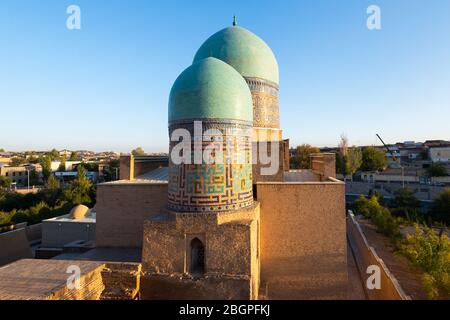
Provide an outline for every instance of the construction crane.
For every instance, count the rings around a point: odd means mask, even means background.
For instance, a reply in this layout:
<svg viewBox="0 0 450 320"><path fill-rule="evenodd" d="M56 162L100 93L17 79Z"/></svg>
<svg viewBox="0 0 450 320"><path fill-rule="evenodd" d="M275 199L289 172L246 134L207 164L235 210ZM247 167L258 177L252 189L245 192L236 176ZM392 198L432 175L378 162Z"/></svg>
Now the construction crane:
<svg viewBox="0 0 450 320"><path fill-rule="evenodd" d="M395 155L389 147L388 147L380 136L379 134L376 134L377 137L382 143L388 152L391 154L393 161L397 162L401 169L402 175L402 188L405 188L404 169L404 168L401 164L401 160L395 156Z"/></svg>

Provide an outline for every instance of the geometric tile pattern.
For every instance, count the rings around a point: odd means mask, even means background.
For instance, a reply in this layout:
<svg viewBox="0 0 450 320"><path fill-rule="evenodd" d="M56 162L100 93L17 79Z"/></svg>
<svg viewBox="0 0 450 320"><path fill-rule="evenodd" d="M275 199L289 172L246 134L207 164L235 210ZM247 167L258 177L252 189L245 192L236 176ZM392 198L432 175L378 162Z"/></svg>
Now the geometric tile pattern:
<svg viewBox="0 0 450 320"><path fill-rule="evenodd" d="M252 164L237 165L231 164L192 164L190 165L178 165L170 168L169 175L168 207L173 210L194 212L221 211L231 210L249 206L253 203L252 182Z"/></svg>
<svg viewBox="0 0 450 320"><path fill-rule="evenodd" d="M269 81L255 78L246 78L247 83L251 91L253 103L253 127L274 128L280 128L279 102L278 97L278 85Z"/></svg>
<svg viewBox="0 0 450 320"><path fill-rule="evenodd" d="M216 161L219 157L213 150L212 154L214 161L207 163L204 158L201 164L175 164L170 161L169 170L168 208L175 211L184 212L199 212L226 211L251 206L253 202L252 179L251 145L251 124L244 125L250 130L244 131L235 130L228 132L226 136L220 138L214 135L204 135L202 143L198 144L203 152L209 147L214 146L214 150L219 150L223 157ZM202 128L206 131L212 127L220 128L223 133L228 125L217 122ZM169 127L169 132L173 131L179 125L174 125ZM231 145L227 143L231 138L235 143ZM192 150L194 150L194 142L192 141ZM171 150L174 145L171 143Z"/></svg>

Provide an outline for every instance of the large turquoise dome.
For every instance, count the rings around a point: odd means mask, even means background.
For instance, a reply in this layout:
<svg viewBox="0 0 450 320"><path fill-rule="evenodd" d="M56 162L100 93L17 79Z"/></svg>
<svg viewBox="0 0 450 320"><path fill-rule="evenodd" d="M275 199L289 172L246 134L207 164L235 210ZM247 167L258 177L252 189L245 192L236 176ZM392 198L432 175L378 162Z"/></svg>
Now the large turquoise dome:
<svg viewBox="0 0 450 320"><path fill-rule="evenodd" d="M214 57L227 63L236 69L243 77L253 77L271 81L277 84L279 83L279 74L277 61L270 47L260 38L248 30L244 28L236 26L232 26L224 29L216 33L206 40L195 55L194 62L209 57Z"/></svg>
<svg viewBox="0 0 450 320"><path fill-rule="evenodd" d="M253 121L253 111L251 94L248 86L244 79L234 68L220 60L213 58L206 58L195 62L178 76L171 90L169 101L169 122L180 120L195 119L225 119Z"/></svg>

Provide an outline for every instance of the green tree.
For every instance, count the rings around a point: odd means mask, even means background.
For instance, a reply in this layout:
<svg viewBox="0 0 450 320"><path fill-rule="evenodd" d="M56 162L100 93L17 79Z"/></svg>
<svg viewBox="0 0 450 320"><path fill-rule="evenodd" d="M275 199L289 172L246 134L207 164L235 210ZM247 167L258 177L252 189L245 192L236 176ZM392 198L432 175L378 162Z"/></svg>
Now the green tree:
<svg viewBox="0 0 450 320"><path fill-rule="evenodd" d="M296 152L296 154L290 162L293 166L293 169L309 169L311 168L310 159L310 155L314 153L320 153L320 149L316 147L314 147L308 144L303 144L299 146L298 145Z"/></svg>
<svg viewBox="0 0 450 320"><path fill-rule="evenodd" d="M28 162L28 163L35 164L39 162L39 158L33 155L32 155L27 158Z"/></svg>
<svg viewBox="0 0 450 320"><path fill-rule="evenodd" d="M397 216L405 217L411 220L419 217L420 202L415 196L415 191L410 188L403 188L395 191L395 197L392 203L393 208L392 213Z"/></svg>
<svg viewBox="0 0 450 320"><path fill-rule="evenodd" d="M347 136L343 133L342 135L341 133L340 141L338 145L339 149L338 155L339 155L336 159L336 163L338 170L336 171L344 175L344 181L349 174L350 174L350 170L347 157L348 153L348 140Z"/></svg>
<svg viewBox="0 0 450 320"><path fill-rule="evenodd" d="M90 180L86 176L86 169L82 166L78 166L78 172L77 176L63 192L64 196L64 199L74 204L82 204L89 205L93 202L94 190L93 186Z"/></svg>
<svg viewBox="0 0 450 320"><path fill-rule="evenodd" d="M398 208L400 207L415 208L419 208L420 206L420 202L415 196L415 192L413 189L409 188L404 188L397 190L395 193L395 197L393 202L393 206Z"/></svg>
<svg viewBox="0 0 450 320"><path fill-rule="evenodd" d="M60 183L58 179L53 175L51 175L47 180L44 186L45 188L46 189L51 190L55 190L60 188Z"/></svg>
<svg viewBox="0 0 450 320"><path fill-rule="evenodd" d="M384 202L384 198L381 192L378 191L373 189L370 189L368 193L368 198L376 197L379 203L382 204Z"/></svg>
<svg viewBox="0 0 450 320"><path fill-rule="evenodd" d="M362 161L361 170L366 171L381 171L385 169L387 165L387 158L385 152L376 148L372 146L371 146L364 148L362 152Z"/></svg>
<svg viewBox="0 0 450 320"><path fill-rule="evenodd" d="M41 201L39 194L29 193L25 195L13 192L14 193L7 193L1 198L0 205L0 211L10 211L14 209L20 210L29 208L30 207Z"/></svg>
<svg viewBox="0 0 450 320"><path fill-rule="evenodd" d="M442 233L438 234L432 228L420 227L416 223L415 228L415 233L407 235L400 248L400 252L408 258L416 266L420 268L424 271L423 282L424 288L427 293L429 299L443 299L448 300L450 297L450 240L447 235Z"/></svg>
<svg viewBox="0 0 450 320"><path fill-rule="evenodd" d="M51 151L47 153L47 156L50 157L51 161L55 161L60 159L60 157L59 153L56 149L52 149Z"/></svg>
<svg viewBox="0 0 450 320"><path fill-rule="evenodd" d="M84 162L78 165L83 167L89 172L98 172L98 168L99 166L97 162Z"/></svg>
<svg viewBox="0 0 450 320"><path fill-rule="evenodd" d="M348 141L348 137L345 135L347 134L342 133L340 137L340 141L338 145L340 154L344 157L345 156L347 155L349 142Z"/></svg>
<svg viewBox="0 0 450 320"><path fill-rule="evenodd" d="M350 175L353 181L353 176L361 166L362 162L362 154L361 149L354 146L349 148L349 142L347 136L343 133L340 138L339 147L339 151L336 158L336 162L337 172L338 172L344 175L344 177Z"/></svg>
<svg viewBox="0 0 450 320"><path fill-rule="evenodd" d="M345 166L344 159L340 152L336 152L336 173L341 174L345 176L346 175L345 170Z"/></svg>
<svg viewBox="0 0 450 320"><path fill-rule="evenodd" d="M0 152L4 152L6 151L2 148L0 148Z"/></svg>
<svg viewBox="0 0 450 320"><path fill-rule="evenodd" d="M61 159L61 161L57 171L63 172L66 171L66 158L64 155Z"/></svg>
<svg viewBox="0 0 450 320"><path fill-rule="evenodd" d="M429 213L431 216L433 220L438 221L444 223L449 226L450 224L450 188L446 188L439 196L439 197L434 200L430 208Z"/></svg>
<svg viewBox="0 0 450 320"><path fill-rule="evenodd" d="M12 182L10 178L5 176L0 176L0 189L7 189L11 187L11 184Z"/></svg>
<svg viewBox="0 0 450 320"><path fill-rule="evenodd" d="M146 154L143 148L142 147L138 147L135 149L131 151L133 152L131 152L133 156L142 156L146 155Z"/></svg>
<svg viewBox="0 0 450 320"><path fill-rule="evenodd" d="M46 182L43 189L42 193L44 201L50 206L52 206L52 207L56 205L60 199L62 191L60 187L60 184L57 178L53 175L51 175Z"/></svg>
<svg viewBox="0 0 450 320"><path fill-rule="evenodd" d="M347 155L343 157L344 161L344 165L346 169L346 173L350 174L351 176L352 182L353 180L353 175L358 171L362 164L362 154L361 149L356 147L356 146L351 147L353 148L348 148Z"/></svg>
<svg viewBox="0 0 450 320"><path fill-rule="evenodd" d="M362 196L355 202L354 206L355 212L362 215L367 218L372 220L377 227L378 231L397 240L400 236L399 226L396 221L396 220L391 214L390 210L380 204L380 200L377 196L373 196L369 199L363 196Z"/></svg>
<svg viewBox="0 0 450 320"><path fill-rule="evenodd" d="M51 158L48 156L43 156L39 158L39 163L42 167L43 180L46 181L47 181L50 176L52 172L51 167Z"/></svg>
<svg viewBox="0 0 450 320"><path fill-rule="evenodd" d="M434 163L430 165L431 166L427 169L427 173L429 177L438 177L447 176L447 170L445 166L441 163Z"/></svg>
<svg viewBox="0 0 450 320"><path fill-rule="evenodd" d="M15 157L11 158L11 161L9 165L12 166L21 166L26 163L27 163L26 159L21 157Z"/></svg>
<svg viewBox="0 0 450 320"><path fill-rule="evenodd" d="M29 171L29 181L31 186L38 185L40 184L40 179L39 175L35 169L33 169Z"/></svg>
<svg viewBox="0 0 450 320"><path fill-rule="evenodd" d="M77 152L73 151L71 154L70 159L69 157L69 161L81 161L81 157L79 156Z"/></svg>

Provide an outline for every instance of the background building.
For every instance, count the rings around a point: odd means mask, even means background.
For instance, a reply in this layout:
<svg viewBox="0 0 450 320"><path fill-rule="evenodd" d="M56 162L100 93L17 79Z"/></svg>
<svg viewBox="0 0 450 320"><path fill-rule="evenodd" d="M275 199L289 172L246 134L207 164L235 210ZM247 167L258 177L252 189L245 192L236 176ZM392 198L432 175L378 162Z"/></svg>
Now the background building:
<svg viewBox="0 0 450 320"><path fill-rule="evenodd" d="M429 156L430 160L434 163L438 162L449 163L450 161L450 146L448 147L430 147L428 151Z"/></svg>
<svg viewBox="0 0 450 320"><path fill-rule="evenodd" d="M28 183L30 183L30 187L34 182L29 180L31 171L35 171L39 182L42 181L42 166L38 164L27 164L29 165L17 166L0 166L0 175L10 178L13 184L19 187L23 187L28 186Z"/></svg>

